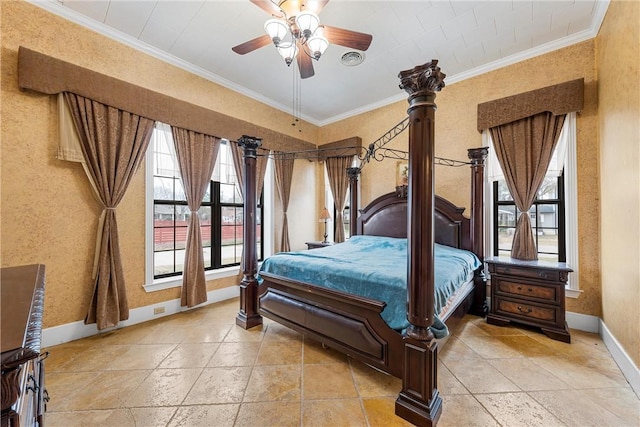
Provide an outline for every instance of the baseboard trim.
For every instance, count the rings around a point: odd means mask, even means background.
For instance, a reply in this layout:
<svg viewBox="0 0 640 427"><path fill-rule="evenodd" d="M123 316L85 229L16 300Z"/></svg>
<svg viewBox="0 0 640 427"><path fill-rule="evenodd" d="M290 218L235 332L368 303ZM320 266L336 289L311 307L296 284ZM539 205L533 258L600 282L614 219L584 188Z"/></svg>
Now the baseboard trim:
<svg viewBox="0 0 640 427"><path fill-rule="evenodd" d="M572 312L567 312L565 317L569 328L594 333L599 333L600 329L599 327L600 323L600 319L595 316Z"/></svg>
<svg viewBox="0 0 640 427"><path fill-rule="evenodd" d="M98 331L96 324L85 324L84 321L79 321L43 329L41 346L44 348L72 341L116 329L189 310L195 307L190 308L180 306L181 299L178 299L166 301L130 310L128 319L119 323L117 327L111 328L106 330ZM214 290L207 293L207 302L196 306L199 307L218 302L234 298L239 296L239 286L232 286L230 287ZM154 314L155 310L165 308L162 313Z"/></svg>
<svg viewBox="0 0 640 427"><path fill-rule="evenodd" d="M605 345L611 354L614 360L627 380L637 396L640 398L640 370L617 340L611 333L604 322L600 319L600 335Z"/></svg>

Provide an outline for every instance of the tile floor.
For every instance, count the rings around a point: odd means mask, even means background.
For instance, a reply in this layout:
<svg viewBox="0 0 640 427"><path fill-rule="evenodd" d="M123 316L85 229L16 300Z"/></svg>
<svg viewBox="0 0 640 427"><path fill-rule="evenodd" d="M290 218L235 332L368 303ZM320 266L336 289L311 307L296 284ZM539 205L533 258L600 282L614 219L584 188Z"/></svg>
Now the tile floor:
<svg viewBox="0 0 640 427"><path fill-rule="evenodd" d="M47 426L384 426L407 425L394 414L394 401L401 386L400 380L378 372L266 319L263 326L246 331L234 325L239 301L230 300L118 330L49 348L50 356L46 361L47 387L51 398L46 417ZM438 388L443 400L443 411L438 426L640 426L640 402L597 335L572 330L572 345L554 341L537 332L513 327L495 327L476 317L467 316L440 350Z"/></svg>

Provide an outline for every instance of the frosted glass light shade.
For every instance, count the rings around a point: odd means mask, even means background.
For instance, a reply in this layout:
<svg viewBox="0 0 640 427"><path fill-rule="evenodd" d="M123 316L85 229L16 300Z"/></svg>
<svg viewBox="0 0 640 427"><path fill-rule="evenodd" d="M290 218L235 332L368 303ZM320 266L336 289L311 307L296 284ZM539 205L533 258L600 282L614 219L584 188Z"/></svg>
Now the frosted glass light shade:
<svg viewBox="0 0 640 427"><path fill-rule="evenodd" d="M319 59L320 56L324 53L327 48L329 44L328 40L324 37L314 36L309 39L307 43L308 46L315 59Z"/></svg>
<svg viewBox="0 0 640 427"><path fill-rule="evenodd" d="M314 13L306 11L299 13L295 18L296 24L302 33L305 38L308 38L315 32L319 25L319 17Z"/></svg>
<svg viewBox="0 0 640 427"><path fill-rule="evenodd" d="M264 29L274 42L277 45L280 41L284 39L288 32L288 27L284 21L277 19L270 19L264 24Z"/></svg>
<svg viewBox="0 0 640 427"><path fill-rule="evenodd" d="M278 52L285 61L287 65L290 65L293 60L297 54L299 52L295 43L291 43L285 46L280 46L277 48Z"/></svg>

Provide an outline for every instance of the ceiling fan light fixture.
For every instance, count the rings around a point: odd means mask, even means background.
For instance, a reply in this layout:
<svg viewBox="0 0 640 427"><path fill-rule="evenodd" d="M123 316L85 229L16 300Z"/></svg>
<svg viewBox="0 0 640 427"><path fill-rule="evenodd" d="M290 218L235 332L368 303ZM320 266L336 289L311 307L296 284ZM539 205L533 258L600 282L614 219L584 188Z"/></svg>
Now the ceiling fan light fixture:
<svg viewBox="0 0 640 427"><path fill-rule="evenodd" d="M268 19L264 25L264 29L277 47L280 43L286 36L289 30L288 25L283 21L279 19Z"/></svg>
<svg viewBox="0 0 640 427"><path fill-rule="evenodd" d="M297 48L296 43L291 43L284 46L278 46L277 49L278 52L285 61L288 67L292 63L298 52Z"/></svg>
<svg viewBox="0 0 640 427"><path fill-rule="evenodd" d="M307 42L308 47L311 52L314 59L319 60L322 55L325 51L328 48L329 44L328 40L324 37L320 36L312 36Z"/></svg>
<svg viewBox="0 0 640 427"><path fill-rule="evenodd" d="M307 11L303 11L295 17L295 22L301 32L303 37L306 39L310 38L319 26L319 17L315 13Z"/></svg>

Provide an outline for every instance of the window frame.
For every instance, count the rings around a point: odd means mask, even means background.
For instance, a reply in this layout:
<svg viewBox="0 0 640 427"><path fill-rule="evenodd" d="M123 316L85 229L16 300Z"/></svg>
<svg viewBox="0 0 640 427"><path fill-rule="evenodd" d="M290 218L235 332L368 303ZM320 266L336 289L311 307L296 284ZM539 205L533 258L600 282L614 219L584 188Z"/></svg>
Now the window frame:
<svg viewBox="0 0 640 427"><path fill-rule="evenodd" d="M564 209L566 257L566 261L573 271L569 276L565 292L566 297L578 298L582 292L579 285L579 243L578 234L577 169L577 117L576 112L567 113L561 137L566 138L566 152L564 164L564 194L565 204ZM485 210L484 223L485 237L485 253L489 254L493 253L493 214L494 210L493 201L493 181L485 174L484 206ZM482 146L490 148L488 156L496 158L493 150L489 130L485 129L482 133ZM488 157L486 165L491 161Z"/></svg>
<svg viewBox="0 0 640 427"><path fill-rule="evenodd" d="M154 276L154 210L156 203L154 196L154 143L153 138L147 149L145 161L145 282L143 286L146 292L150 292L182 286L182 272L173 273ZM211 257L213 266L205 269L205 280L212 280L236 276L240 273L240 260L236 263L223 265L220 254L221 250L220 245L213 245L214 233L221 234L220 228L221 222L221 209L223 205L243 208L243 204L233 203L221 203L219 189L220 183L211 179L209 190L212 199L208 202L203 201L202 206L211 206L212 212L211 228L212 238ZM273 210L272 203L267 204L267 209L265 209L265 200L269 200L274 194L270 184L271 180L269 174L272 169L268 167L265 179L265 187L258 202L257 208L259 213L262 235L258 255L260 261L271 253L264 252L272 240L271 231L273 218L268 214ZM187 206L186 200L180 200L178 204ZM165 205L176 205L171 201L166 201ZM214 265L214 259L218 259L221 261ZM220 157L215 161L220 163ZM178 176L174 180L181 180Z"/></svg>

